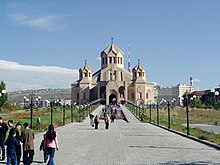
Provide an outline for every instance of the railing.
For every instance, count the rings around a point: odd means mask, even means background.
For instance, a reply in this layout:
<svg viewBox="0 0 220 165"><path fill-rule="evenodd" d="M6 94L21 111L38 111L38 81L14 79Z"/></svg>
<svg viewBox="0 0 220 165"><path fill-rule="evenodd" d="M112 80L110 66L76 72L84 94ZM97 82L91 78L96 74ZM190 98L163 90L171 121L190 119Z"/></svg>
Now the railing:
<svg viewBox="0 0 220 165"><path fill-rule="evenodd" d="M175 105L175 103L168 101L157 103L149 103L145 105L139 106L130 101L126 101L126 106L140 121L152 123L156 125L166 127L167 129L179 131L187 135L191 135L198 138L203 140L207 140L211 141L220 145L220 111L213 109L202 109L196 108L187 103L184 107L180 107Z"/></svg>

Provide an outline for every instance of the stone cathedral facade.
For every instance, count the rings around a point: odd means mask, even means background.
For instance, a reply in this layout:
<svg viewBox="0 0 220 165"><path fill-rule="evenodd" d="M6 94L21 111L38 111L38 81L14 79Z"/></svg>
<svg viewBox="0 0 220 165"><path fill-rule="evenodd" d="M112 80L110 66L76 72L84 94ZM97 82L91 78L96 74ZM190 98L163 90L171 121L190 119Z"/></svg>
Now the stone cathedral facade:
<svg viewBox="0 0 220 165"><path fill-rule="evenodd" d="M79 79L71 85L71 99L72 103L85 104L91 101L101 99L103 103L109 104L118 102L122 102L128 100L133 102L139 105L154 101L154 84L146 79L147 76L146 69L138 63L130 72L124 68L124 52L117 47L113 42L109 46L104 49L101 53L101 69L94 73L87 63L79 69Z"/></svg>

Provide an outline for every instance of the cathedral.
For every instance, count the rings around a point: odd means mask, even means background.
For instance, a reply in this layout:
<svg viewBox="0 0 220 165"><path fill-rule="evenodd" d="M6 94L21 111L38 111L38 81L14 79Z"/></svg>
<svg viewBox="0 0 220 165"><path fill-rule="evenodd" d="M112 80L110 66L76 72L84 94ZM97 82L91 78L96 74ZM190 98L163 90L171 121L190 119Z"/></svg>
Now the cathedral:
<svg viewBox="0 0 220 165"><path fill-rule="evenodd" d="M124 60L125 56L123 51L120 50L113 42L103 50L100 55L101 59L101 68L97 72L93 73L92 69L88 66L87 61L79 70L79 79L71 85L71 99L72 103L85 104L91 101L96 100L101 100L102 103L109 104L113 104L119 102L123 102L127 100L131 101L139 105L145 104L154 101L154 84L146 79L147 75L146 70L143 66L141 66L139 60L137 65L131 71L130 64L130 56L129 54L128 70L124 68Z"/></svg>

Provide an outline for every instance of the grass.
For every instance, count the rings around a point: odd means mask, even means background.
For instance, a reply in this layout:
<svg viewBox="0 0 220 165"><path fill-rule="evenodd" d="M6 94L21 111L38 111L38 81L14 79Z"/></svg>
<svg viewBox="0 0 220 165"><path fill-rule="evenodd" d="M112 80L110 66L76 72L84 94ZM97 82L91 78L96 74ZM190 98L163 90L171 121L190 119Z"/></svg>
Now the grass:
<svg viewBox="0 0 220 165"><path fill-rule="evenodd" d="M220 126L220 111L212 109L196 109L189 108L189 123L192 124L202 124L215 125ZM174 108L170 108L170 118L171 116L170 124L170 128L181 132L186 133L186 112L185 108L176 107ZM212 132L208 132L201 130L197 128L190 128L190 135L191 135L198 138L202 140L207 140L217 144L220 145L220 134L215 134ZM168 112L167 108L160 107L159 112L159 124L168 127ZM152 108L151 111L151 122L156 123L157 123L157 112L156 108ZM150 120L150 112L149 108L148 108L144 110L144 118L145 122L149 122ZM129 105L127 105L129 109L131 109L132 113L135 113L134 108ZM139 113L136 114L139 115Z"/></svg>
<svg viewBox="0 0 220 165"><path fill-rule="evenodd" d="M33 113L33 130L37 133L46 131L50 123L51 117L51 112L50 108L42 108L35 110L34 108ZM14 121L15 125L17 122L21 122L22 124L25 122L31 123L30 122L30 109L26 110L20 109L22 110L12 111L8 111L4 113L4 110L2 111L0 116L2 117L5 122L6 122L10 119ZM60 108L53 109L53 125L56 127L62 126L63 124L63 111L62 107ZM79 122L83 121L88 114L89 113L88 109L87 111L79 111L79 109L73 108L73 122ZM70 108L66 108L65 113L65 124L71 123L71 110ZM40 123L37 123L37 117L40 117L41 121ZM94 110L97 106L95 105L94 104L91 110ZM80 114L78 113L81 112Z"/></svg>

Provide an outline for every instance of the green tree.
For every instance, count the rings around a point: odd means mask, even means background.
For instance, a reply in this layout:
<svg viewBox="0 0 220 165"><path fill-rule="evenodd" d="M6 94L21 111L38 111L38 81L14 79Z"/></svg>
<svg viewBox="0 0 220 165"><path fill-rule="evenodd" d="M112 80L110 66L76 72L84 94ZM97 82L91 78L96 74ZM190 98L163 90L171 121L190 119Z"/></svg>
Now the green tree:
<svg viewBox="0 0 220 165"><path fill-rule="evenodd" d="M0 87L0 107L2 107L7 100L8 98L8 94L6 92L6 85L3 80L2 82L1 80Z"/></svg>

